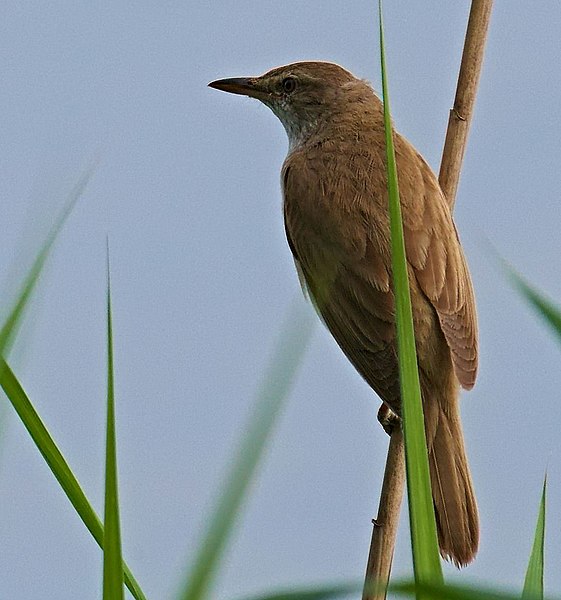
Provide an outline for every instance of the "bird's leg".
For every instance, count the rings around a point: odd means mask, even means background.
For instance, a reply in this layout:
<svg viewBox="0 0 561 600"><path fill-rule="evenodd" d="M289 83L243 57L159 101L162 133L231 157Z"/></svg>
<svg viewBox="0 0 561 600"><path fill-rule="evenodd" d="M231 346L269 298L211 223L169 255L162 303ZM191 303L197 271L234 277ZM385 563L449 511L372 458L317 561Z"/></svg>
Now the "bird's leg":
<svg viewBox="0 0 561 600"><path fill-rule="evenodd" d="M387 434L391 436L396 427L401 427L401 418L396 414L384 403L382 403L377 415L378 420Z"/></svg>

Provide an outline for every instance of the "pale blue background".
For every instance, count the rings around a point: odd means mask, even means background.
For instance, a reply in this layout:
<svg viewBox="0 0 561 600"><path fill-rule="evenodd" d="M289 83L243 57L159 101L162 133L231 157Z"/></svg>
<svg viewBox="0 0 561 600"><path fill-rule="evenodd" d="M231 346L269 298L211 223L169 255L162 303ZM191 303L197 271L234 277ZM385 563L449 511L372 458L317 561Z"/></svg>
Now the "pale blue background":
<svg viewBox="0 0 561 600"><path fill-rule="evenodd" d="M299 289L282 228L279 171L287 145L282 125L259 103L207 89L206 83L220 77L259 74L272 67L298 59L331 59L379 85L375 2L359 1L350 6L325 1L235 2L4 0L0 8L1 93L0 98L2 231L1 274L7 278L26 231L35 233L84 166L99 155L98 170L60 239L12 357L13 365L98 510L102 508L105 374L105 234L109 232L112 250L117 407L123 542L126 557L150 599L170 599L192 555L216 491L228 466L285 312ZM557 1L496 3L477 108L455 213L477 291L481 333L481 369L478 384L463 402L465 431L481 512L481 551L476 561L461 578L521 587L545 468L550 476L547 590L561 592L561 508L561 355L559 346L507 284L493 254L490 243L541 288L561 301L560 118L561 10ZM388 440L374 419L379 402L348 364L325 331L318 328L225 560L214 598L227 600L281 585L362 578ZM18 420L10 413L0 459L0 599L86 600L100 598L101 554L59 488ZM386 2L386 24L393 111L397 126L434 165L438 165L463 42L469 2ZM412 566L404 518L395 559L395 574L408 575Z"/></svg>

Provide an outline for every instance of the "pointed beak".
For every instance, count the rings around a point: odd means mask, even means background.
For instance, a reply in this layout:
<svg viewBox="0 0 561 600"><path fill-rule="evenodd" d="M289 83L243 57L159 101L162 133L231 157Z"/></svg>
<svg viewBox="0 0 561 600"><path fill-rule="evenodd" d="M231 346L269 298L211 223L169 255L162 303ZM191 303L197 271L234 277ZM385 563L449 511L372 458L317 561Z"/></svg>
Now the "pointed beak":
<svg viewBox="0 0 561 600"><path fill-rule="evenodd" d="M256 84L257 78L251 77L244 77L240 78L232 78L217 80L208 84L209 87L230 93L242 95L246 95L252 97L258 97L262 92Z"/></svg>

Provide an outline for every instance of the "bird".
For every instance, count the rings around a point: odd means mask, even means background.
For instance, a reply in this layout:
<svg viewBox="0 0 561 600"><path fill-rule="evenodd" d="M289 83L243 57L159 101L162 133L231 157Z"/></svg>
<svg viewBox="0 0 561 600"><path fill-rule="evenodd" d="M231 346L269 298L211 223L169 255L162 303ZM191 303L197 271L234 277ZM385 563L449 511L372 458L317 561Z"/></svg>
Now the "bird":
<svg viewBox="0 0 561 600"><path fill-rule="evenodd" d="M383 106L370 84L335 63L315 61L304 61L277 67L260 76L219 79L208 84L212 88L257 99L272 110L281 122L288 136L288 152L281 171L285 233L302 284L321 318L344 354L386 407L399 416L401 407L391 259ZM451 211L434 172L420 154L392 125L400 196L432 493L441 556L462 568L475 558L479 541L479 521L477 504L466 453L459 409L460 388L471 389L475 383L478 365L478 325L472 281Z"/></svg>

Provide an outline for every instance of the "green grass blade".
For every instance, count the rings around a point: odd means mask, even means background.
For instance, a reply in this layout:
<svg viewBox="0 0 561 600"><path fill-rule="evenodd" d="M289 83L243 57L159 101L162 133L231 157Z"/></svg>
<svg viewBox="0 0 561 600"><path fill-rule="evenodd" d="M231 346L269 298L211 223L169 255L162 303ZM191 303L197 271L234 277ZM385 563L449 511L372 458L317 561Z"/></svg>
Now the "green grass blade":
<svg viewBox="0 0 561 600"><path fill-rule="evenodd" d="M85 525L101 548L103 547L104 528L99 518L89 502L80 485L62 454L40 418L18 380L7 363L2 359L0 365L0 384L49 467L76 511ZM127 586L136 600L147 600L141 588L128 567L124 564L125 579Z"/></svg>
<svg viewBox="0 0 561 600"><path fill-rule="evenodd" d="M400 597L414 597L421 591L433 600L520 600L519 594L475 586L447 584L417 584L413 581L401 581L390 585L390 590L392 597L396 595ZM348 583L322 587L287 590L270 594L256 595L245 600L329 600L357 593L363 588L360 584Z"/></svg>
<svg viewBox="0 0 561 600"><path fill-rule="evenodd" d="M12 309L0 330L0 353L3 357L7 356L18 329L24 310L37 283L40 274L56 240L64 224L71 213L93 173L93 168L84 172L73 187L54 225L49 232L22 285Z"/></svg>
<svg viewBox="0 0 561 600"><path fill-rule="evenodd" d="M417 582L443 582L437 538L429 470L416 352L405 248L393 137L385 58L382 4L379 0L380 45L387 165L393 277L396 311L396 322L400 376L401 404L404 438L411 535L415 578Z"/></svg>
<svg viewBox="0 0 561 600"><path fill-rule="evenodd" d="M295 589L254 596L246 600L330 600L347 596L361 592L363 585L362 583L349 583L347 584L340 584L328 586L321 586L299 589Z"/></svg>
<svg viewBox="0 0 561 600"><path fill-rule="evenodd" d="M301 307L289 312L289 319L279 340L262 386L257 396L257 402L234 462L220 493L217 504L208 521L209 525L194 561L190 574L178 598L182 600L201 600L208 597L210 587L218 569L220 559L240 509L249 484L283 404L288 395L298 367L312 332L312 322L307 313L303 313Z"/></svg>
<svg viewBox="0 0 561 600"><path fill-rule="evenodd" d="M432 600L520 600L520 593L512 593L486 588L474 586L447 584L446 585L425 583L416 585L414 582L401 582L390 585L390 590L394 595L410 597L416 596L420 592L424 594Z"/></svg>
<svg viewBox="0 0 561 600"><path fill-rule="evenodd" d="M107 263L107 415L106 448L105 499L105 507L104 520L105 524L104 539L103 586L103 600L124 600L123 575L118 497L116 446L113 351L111 296L109 261L109 254L108 252Z"/></svg>
<svg viewBox="0 0 561 600"><path fill-rule="evenodd" d="M5 360L17 332L23 314L58 234L79 198L92 174L92 168L81 176L71 192L61 212L43 244L28 273L5 322L0 329L0 385L53 473L86 526L101 547L103 547L103 527L97 515L89 503L77 480L10 367ZM128 568L125 566L125 575L129 589L137 600L145 600L144 594Z"/></svg>
<svg viewBox="0 0 561 600"><path fill-rule="evenodd" d="M537 520L532 550L530 556L525 578L522 596L522 600L543 600L544 590L544 552L545 534L546 500L547 474L544 479Z"/></svg>
<svg viewBox="0 0 561 600"><path fill-rule="evenodd" d="M414 597L420 592L434 600L520 600L520 595L477 586L432 584L421 584L417 585L413 582L400 582L389 586L392 594L401 597ZM360 592L361 586L351 584L330 587L287 591L266 595L254 596L246 600L330 600Z"/></svg>
<svg viewBox="0 0 561 600"><path fill-rule="evenodd" d="M545 523L546 495L547 479L544 477L544 481L533 545L526 573L522 597L524 599L534 598L538 599L543 598ZM511 281L536 312L549 326L561 341L561 311L560 307L548 299L533 287L507 263L503 261L504 266Z"/></svg>
<svg viewBox="0 0 561 600"><path fill-rule="evenodd" d="M538 314L550 327L557 336L561 341L561 308L547 298L533 287L520 275L511 267L508 264L504 263L508 275L511 281L518 290Z"/></svg>

